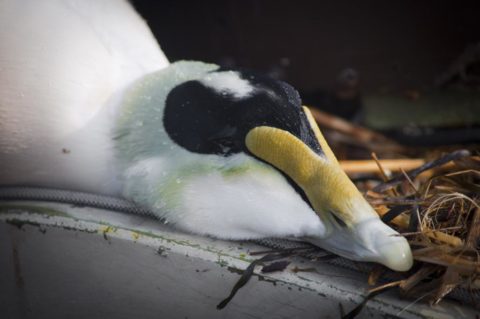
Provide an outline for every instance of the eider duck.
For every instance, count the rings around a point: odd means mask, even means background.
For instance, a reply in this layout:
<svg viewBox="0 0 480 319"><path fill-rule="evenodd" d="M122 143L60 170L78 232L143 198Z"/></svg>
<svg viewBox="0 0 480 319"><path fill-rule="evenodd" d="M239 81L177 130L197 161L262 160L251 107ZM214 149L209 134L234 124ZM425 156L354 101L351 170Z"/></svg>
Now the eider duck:
<svg viewBox="0 0 480 319"><path fill-rule="evenodd" d="M53 187L122 196L150 209L158 216L181 230L224 239L248 239L270 237L291 237L302 238L349 259L378 262L394 270L406 271L412 266L412 257L408 242L392 229L385 225L342 170L307 108L303 107L297 91L289 85L249 71L225 69L213 64L190 61L169 63L145 23L126 0L82 0L16 1L10 0L0 3L0 70L0 184Z"/></svg>

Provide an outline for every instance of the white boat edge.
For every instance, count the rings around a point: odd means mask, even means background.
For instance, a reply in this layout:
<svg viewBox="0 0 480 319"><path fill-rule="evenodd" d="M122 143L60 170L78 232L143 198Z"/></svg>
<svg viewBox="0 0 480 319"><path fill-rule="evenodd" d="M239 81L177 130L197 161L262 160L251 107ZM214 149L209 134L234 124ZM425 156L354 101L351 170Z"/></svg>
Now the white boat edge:
<svg viewBox="0 0 480 319"><path fill-rule="evenodd" d="M248 252L267 249L250 242L231 242L182 233L147 217L56 203L17 201L2 201L0 205L0 295L7 296L0 303L8 317L93 318L115 317L216 318L340 318L340 305L347 313L364 299L368 281L364 275L324 263L312 262L302 258L295 258L285 271L263 274L258 266L251 281L241 289L225 309L217 310L216 305L229 294L240 274L253 259ZM394 291L376 297L369 301L359 317L444 318L475 317L475 309L447 300L434 307L408 300L401 300ZM313 272L291 272L294 267L316 270Z"/></svg>

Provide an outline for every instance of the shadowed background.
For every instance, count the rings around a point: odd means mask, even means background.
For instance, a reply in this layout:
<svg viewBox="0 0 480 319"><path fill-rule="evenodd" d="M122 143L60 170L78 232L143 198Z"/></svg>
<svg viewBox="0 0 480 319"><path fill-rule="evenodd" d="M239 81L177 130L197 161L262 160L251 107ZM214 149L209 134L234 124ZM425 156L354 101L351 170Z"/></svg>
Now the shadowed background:
<svg viewBox="0 0 480 319"><path fill-rule="evenodd" d="M151 27L167 57L172 61L184 59L207 61L230 67L244 67L260 71L290 83L298 89L305 103L335 114L349 120L357 120L368 127L389 132L407 127L414 136L399 135L407 144L418 142L417 127L468 128L480 125L480 28L479 5L473 1L364 1L360 2L344 1L327 2L315 1L207 1L152 1L134 0L133 4ZM458 74L454 74L442 85L437 84L467 50L476 46L476 60L468 65L468 71L473 74L468 83L460 82ZM452 142L462 141L465 131L451 132L438 138L441 143L454 134ZM472 133L468 132L467 142L480 141L480 129Z"/></svg>
<svg viewBox="0 0 480 319"><path fill-rule="evenodd" d="M366 90L375 90L384 88L401 89L416 87L423 88L431 86L433 82L468 45L480 42L480 17L475 2L459 1L364 1L360 2L344 1L327 2L315 1L207 1L147 1L137 0L133 3L147 21L161 44L162 48L170 60L192 59L225 64L230 64L267 71L280 67L285 69L285 79L300 89L311 89L330 85L340 71L347 67L355 68L362 76L362 87Z"/></svg>

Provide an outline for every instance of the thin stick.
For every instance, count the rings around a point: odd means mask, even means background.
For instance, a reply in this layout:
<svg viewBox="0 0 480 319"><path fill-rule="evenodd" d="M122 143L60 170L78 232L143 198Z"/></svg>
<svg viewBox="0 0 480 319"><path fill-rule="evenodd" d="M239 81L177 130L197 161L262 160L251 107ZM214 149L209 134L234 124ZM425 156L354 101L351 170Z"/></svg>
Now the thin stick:
<svg viewBox="0 0 480 319"><path fill-rule="evenodd" d="M433 161L426 163L418 168L408 172L408 176L413 179L421 173L425 171L436 167L441 166L451 161L460 159L471 155L470 151L466 150L458 150L448 154ZM382 192L388 189L390 189L397 185L401 183L403 179L403 174L396 177L383 184L377 185L372 191L378 192Z"/></svg>
<svg viewBox="0 0 480 319"><path fill-rule="evenodd" d="M418 302L422 299L435 292L433 291L431 291L421 296L415 300L413 302L409 304L396 314L396 316L400 317L401 314L406 310Z"/></svg>
<svg viewBox="0 0 480 319"><path fill-rule="evenodd" d="M406 280L400 280L392 282L373 288L368 290L368 293L375 293L375 292L383 290L390 287L398 286L404 282Z"/></svg>
<svg viewBox="0 0 480 319"><path fill-rule="evenodd" d="M418 190L409 176L408 176L403 168L400 168L401 171L404 176L417 195L419 194L419 191Z"/></svg>
<svg viewBox="0 0 480 319"><path fill-rule="evenodd" d="M388 177L377 156L375 152L372 152L371 155L377 165L384 182L387 182L389 178ZM389 195L394 196L398 196L398 193L393 189L389 189L387 192Z"/></svg>
<svg viewBox="0 0 480 319"><path fill-rule="evenodd" d="M418 224L420 228L421 233L422 232L424 231L423 226L423 222L420 216L419 210L418 207L415 209L416 217L417 215Z"/></svg>
<svg viewBox="0 0 480 319"><path fill-rule="evenodd" d="M388 177L376 154L377 153L373 152L372 151L371 156L375 162L380 172L381 176L385 183L386 182L387 182L389 178Z"/></svg>
<svg viewBox="0 0 480 319"><path fill-rule="evenodd" d="M432 230L428 230L413 232L406 232L394 235L397 236L407 236L423 234L432 232L436 232L448 230L455 230L460 229L463 227L461 226L451 226L453 227L449 227Z"/></svg>
<svg viewBox="0 0 480 319"><path fill-rule="evenodd" d="M373 160L340 160L339 162L341 167L347 174L370 173L378 173L378 164ZM408 171L416 168L426 163L424 159L382 159L378 160L383 168L393 172L397 172L403 169Z"/></svg>

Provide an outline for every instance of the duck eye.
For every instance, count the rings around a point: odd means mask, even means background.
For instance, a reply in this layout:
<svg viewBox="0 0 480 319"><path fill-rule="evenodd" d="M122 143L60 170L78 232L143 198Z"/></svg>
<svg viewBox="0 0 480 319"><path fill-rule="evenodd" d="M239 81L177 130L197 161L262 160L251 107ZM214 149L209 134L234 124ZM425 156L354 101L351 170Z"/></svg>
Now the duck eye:
<svg viewBox="0 0 480 319"><path fill-rule="evenodd" d="M345 222L341 219L332 211L330 211L330 213L333 217L333 218L339 227L340 226L342 228L346 228L347 226Z"/></svg>

